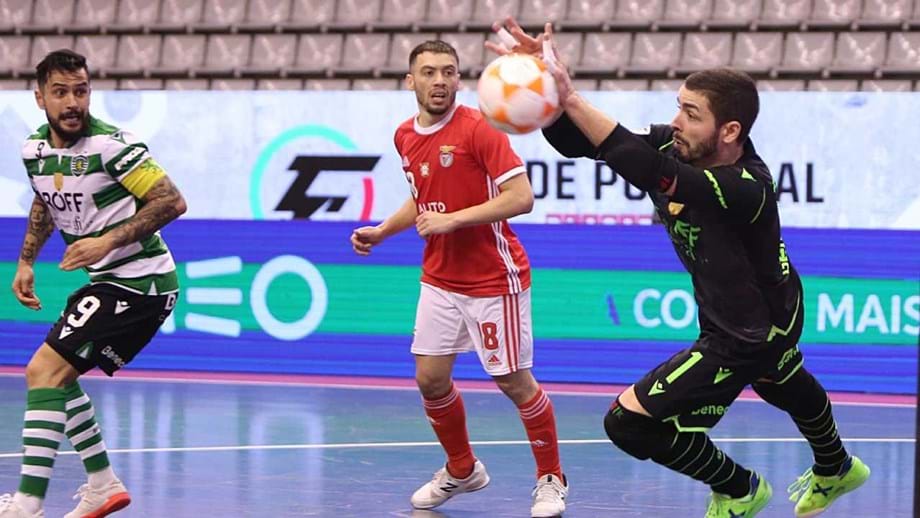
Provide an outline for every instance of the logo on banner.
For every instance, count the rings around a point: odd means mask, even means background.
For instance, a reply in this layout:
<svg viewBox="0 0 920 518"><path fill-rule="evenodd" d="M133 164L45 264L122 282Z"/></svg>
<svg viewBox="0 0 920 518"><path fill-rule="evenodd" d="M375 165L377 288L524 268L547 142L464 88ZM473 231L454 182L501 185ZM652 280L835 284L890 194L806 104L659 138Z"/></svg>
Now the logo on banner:
<svg viewBox="0 0 920 518"><path fill-rule="evenodd" d="M293 219L321 219L328 220L341 219L366 221L370 219L374 198L374 183L371 174L380 159L380 155L361 155L341 153L296 153L289 162L285 160L286 168L273 159L284 149L291 150L290 143L296 140L309 139L324 141L347 152L357 151L357 147L346 135L326 126L310 125L292 128L275 137L261 152L253 171L250 183L250 204L254 219L265 219L268 213L288 212ZM290 177L289 171L296 173L285 189L272 191L282 184L278 179ZM344 210L347 203L349 207L360 207L359 210ZM356 173L362 176L355 178Z"/></svg>

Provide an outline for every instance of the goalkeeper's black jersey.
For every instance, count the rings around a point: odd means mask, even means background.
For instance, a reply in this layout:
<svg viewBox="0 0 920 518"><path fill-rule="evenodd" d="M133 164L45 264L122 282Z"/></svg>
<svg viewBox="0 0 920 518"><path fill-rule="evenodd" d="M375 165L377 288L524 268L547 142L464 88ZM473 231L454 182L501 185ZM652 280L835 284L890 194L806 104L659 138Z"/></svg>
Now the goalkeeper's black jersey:
<svg viewBox="0 0 920 518"><path fill-rule="evenodd" d="M619 126L596 150L567 117L563 117L543 133L554 147L566 156L585 156L606 161L613 170L635 185L637 177L659 172L636 170L639 162L644 169L669 167L676 172L677 186L673 196L668 197L654 190L648 193L682 263L691 275L696 299L701 315L724 331L746 342L762 344L791 329L797 312L802 311L802 290L800 280L788 257L781 237L779 216L773 181L768 168L757 154L749 138L745 143L743 155L735 164L703 169L681 162L672 146L672 129L666 125L652 126L646 134L636 135ZM625 140L633 144L627 153L623 151Z"/></svg>

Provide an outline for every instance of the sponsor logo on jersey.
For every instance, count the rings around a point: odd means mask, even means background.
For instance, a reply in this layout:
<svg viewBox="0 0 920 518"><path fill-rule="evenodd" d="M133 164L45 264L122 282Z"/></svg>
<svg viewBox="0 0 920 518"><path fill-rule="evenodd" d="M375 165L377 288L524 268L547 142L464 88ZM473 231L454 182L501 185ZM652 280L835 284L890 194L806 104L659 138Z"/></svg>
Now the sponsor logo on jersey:
<svg viewBox="0 0 920 518"><path fill-rule="evenodd" d="M55 190L60 191L63 187L63 173L57 172L55 173L54 174L54 181L53 179Z"/></svg>
<svg viewBox="0 0 920 518"><path fill-rule="evenodd" d="M408 169L410 166L410 162L408 156L404 155L402 158L402 164L403 168Z"/></svg>
<svg viewBox="0 0 920 518"><path fill-rule="evenodd" d="M449 167L453 164L454 160L453 150L457 147L455 146L445 145L440 147L440 153L439 157L441 166L445 168Z"/></svg>
<svg viewBox="0 0 920 518"><path fill-rule="evenodd" d="M112 346L106 346L101 352L102 355L110 359L114 364L120 368L124 367L125 363L123 359L110 347Z"/></svg>
<svg viewBox="0 0 920 518"><path fill-rule="evenodd" d="M422 177L428 177L430 173L430 166L428 162L422 162L420 166L420 173Z"/></svg>
<svg viewBox="0 0 920 518"><path fill-rule="evenodd" d="M488 364L491 365L499 365L503 362L498 358L496 354L492 353L488 360Z"/></svg>

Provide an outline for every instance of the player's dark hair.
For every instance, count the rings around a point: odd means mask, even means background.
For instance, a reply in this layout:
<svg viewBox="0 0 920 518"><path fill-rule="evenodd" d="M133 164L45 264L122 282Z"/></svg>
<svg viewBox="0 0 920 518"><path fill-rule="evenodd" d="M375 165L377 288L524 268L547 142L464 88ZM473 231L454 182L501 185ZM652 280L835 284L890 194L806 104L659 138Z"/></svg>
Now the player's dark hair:
<svg viewBox="0 0 920 518"><path fill-rule="evenodd" d="M43 87L47 82L49 77L53 71L66 72L72 73L84 69L89 76L89 70L87 65L85 56L68 49L61 49L49 53L45 57L36 67L38 86Z"/></svg>
<svg viewBox="0 0 920 518"><path fill-rule="evenodd" d="M688 76L684 83L686 89L703 94L708 99L718 127L730 121L738 121L741 126L739 142L743 142L747 137L757 117L759 110L759 100L756 84L750 76L743 72L727 68L718 68L696 72Z"/></svg>
<svg viewBox="0 0 920 518"><path fill-rule="evenodd" d="M446 42L441 40L428 40L418 45L410 52L409 59L409 68L411 69L418 55L425 52L429 52L439 54L448 54L452 56L457 63L458 68L459 66L459 58L455 48Z"/></svg>

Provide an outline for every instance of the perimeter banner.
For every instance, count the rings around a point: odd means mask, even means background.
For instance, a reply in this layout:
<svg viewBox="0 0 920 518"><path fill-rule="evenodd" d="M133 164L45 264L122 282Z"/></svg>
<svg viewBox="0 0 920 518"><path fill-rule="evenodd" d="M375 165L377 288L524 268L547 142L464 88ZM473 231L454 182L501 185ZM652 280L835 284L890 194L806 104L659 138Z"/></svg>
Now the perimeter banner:
<svg viewBox="0 0 920 518"><path fill-rule="evenodd" d="M95 116L140 135L186 196L190 208L187 218L234 220L297 219L320 221L383 220L410 195L392 140L395 128L417 111L412 92L94 92L91 111ZM920 184L911 173L920 162L915 114L920 112L920 93L807 93L764 92L752 139L773 173L785 226L828 228L920 229ZM651 224L651 207L644 194L627 185L606 166L587 159L569 160L556 153L538 133L512 137L512 145L527 165L536 198L534 211L516 220L528 223ZM32 196L21 161L20 146L25 137L45 121L30 92L0 92L0 216L25 216ZM588 92L588 99L632 129L670 121L677 109L673 92ZM475 106L475 94L462 91L459 100Z"/></svg>

